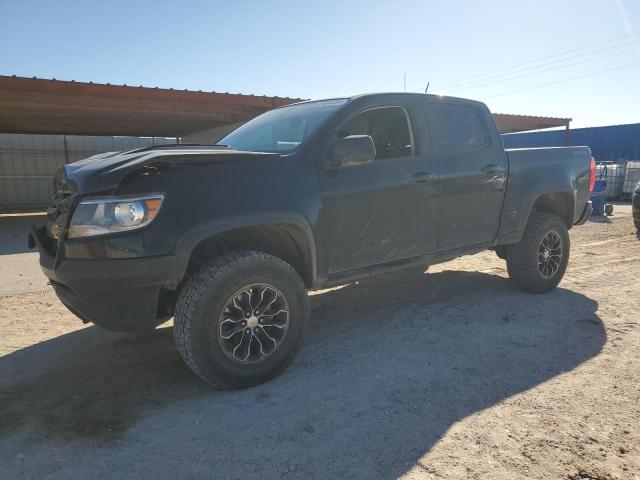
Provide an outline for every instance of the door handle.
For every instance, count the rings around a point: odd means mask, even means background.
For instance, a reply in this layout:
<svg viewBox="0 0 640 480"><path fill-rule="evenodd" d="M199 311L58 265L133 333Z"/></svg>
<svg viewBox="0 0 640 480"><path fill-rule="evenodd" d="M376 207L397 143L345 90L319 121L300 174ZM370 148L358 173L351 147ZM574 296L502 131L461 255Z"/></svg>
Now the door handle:
<svg viewBox="0 0 640 480"><path fill-rule="evenodd" d="M486 174L491 175L497 173L502 170L496 165L494 164L485 164L481 169L482 172Z"/></svg>
<svg viewBox="0 0 640 480"><path fill-rule="evenodd" d="M411 180L415 183L425 183L432 179L432 174L425 172L417 172L411 175Z"/></svg>

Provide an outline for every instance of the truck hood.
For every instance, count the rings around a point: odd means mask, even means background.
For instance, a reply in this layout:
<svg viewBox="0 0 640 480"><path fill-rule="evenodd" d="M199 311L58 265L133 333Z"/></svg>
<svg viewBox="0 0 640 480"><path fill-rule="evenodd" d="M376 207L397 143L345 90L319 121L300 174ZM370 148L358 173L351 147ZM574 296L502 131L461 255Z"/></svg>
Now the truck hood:
<svg viewBox="0 0 640 480"><path fill-rule="evenodd" d="M77 194L89 194L116 188L126 175L146 165L154 163L206 163L281 155L277 153L270 153L239 151L222 146L209 146L175 145L171 146L150 147L124 152L109 152L96 155L80 161L65 165L59 173L63 178L56 177L56 183L62 182L68 184L70 190Z"/></svg>

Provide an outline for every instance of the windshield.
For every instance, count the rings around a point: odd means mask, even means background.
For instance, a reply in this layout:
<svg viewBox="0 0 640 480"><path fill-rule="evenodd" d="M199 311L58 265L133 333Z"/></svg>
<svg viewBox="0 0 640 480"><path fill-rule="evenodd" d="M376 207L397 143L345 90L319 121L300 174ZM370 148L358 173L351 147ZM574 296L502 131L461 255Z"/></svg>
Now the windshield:
<svg viewBox="0 0 640 480"><path fill-rule="evenodd" d="M344 105L349 100L345 99L334 99L304 103L280 108L265 113L249 121L221 139L218 143L238 150L268 152L285 152L294 150L307 138L330 116Z"/></svg>

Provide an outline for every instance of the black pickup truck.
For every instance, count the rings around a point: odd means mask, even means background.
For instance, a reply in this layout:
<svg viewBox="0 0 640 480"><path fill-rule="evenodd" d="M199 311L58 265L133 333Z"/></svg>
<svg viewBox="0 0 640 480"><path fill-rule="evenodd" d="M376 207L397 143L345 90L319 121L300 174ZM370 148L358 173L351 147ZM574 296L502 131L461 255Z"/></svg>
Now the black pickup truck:
<svg viewBox="0 0 640 480"><path fill-rule="evenodd" d="M569 228L586 220L592 210L588 199L594 180L594 163L588 147L505 150L493 117L484 103L426 94L378 94L300 103L269 111L233 131L216 145L173 145L102 154L66 166L54 176L55 192L46 227L31 230L30 244L39 248L41 266L63 304L81 319L115 331L150 330L174 316L174 334L179 353L195 373L218 388L240 388L263 382L283 371L298 351L309 314L307 291L409 266L428 265L491 248L506 261L510 278L523 290L540 293L554 289L563 276L569 257Z"/></svg>

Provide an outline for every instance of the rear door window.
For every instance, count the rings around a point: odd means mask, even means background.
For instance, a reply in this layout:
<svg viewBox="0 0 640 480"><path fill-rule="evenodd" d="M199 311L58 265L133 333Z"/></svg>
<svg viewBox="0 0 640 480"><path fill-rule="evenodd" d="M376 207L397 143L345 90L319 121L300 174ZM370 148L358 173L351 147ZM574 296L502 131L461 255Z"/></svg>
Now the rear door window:
<svg viewBox="0 0 640 480"><path fill-rule="evenodd" d="M427 102L426 107L435 155L448 155L470 151L482 148L489 143L484 123L478 111L474 108L450 103L443 103Z"/></svg>
<svg viewBox="0 0 640 480"><path fill-rule="evenodd" d="M371 135L376 148L376 159L404 157L413 153L413 137L407 113L403 107L391 106L366 110L356 115L346 122L338 131L338 137L342 138L352 135Z"/></svg>

